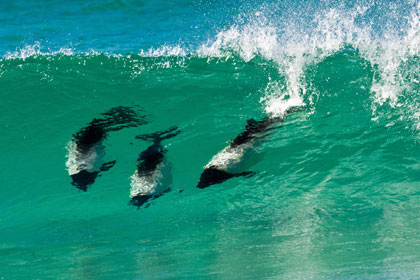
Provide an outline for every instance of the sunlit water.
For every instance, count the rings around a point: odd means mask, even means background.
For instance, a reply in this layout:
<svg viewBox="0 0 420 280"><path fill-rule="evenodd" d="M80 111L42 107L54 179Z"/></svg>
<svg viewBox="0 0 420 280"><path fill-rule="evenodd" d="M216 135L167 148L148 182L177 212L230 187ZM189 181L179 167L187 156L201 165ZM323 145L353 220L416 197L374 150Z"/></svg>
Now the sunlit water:
<svg viewBox="0 0 420 280"><path fill-rule="evenodd" d="M44 0L33 3L18 1L0 3L0 155L0 278L5 279L239 279L420 279L420 7L417 2L389 3L352 2L347 4L319 2L236 1L225 3L202 1L145 2L122 0L65 2ZM75 133L106 111L117 106L139 107L148 124L111 132L105 140L104 161L116 160L116 165L104 173L84 192L74 187L67 168L68 145ZM151 144L135 136L164 130L177 125L181 134L162 142L167 162L171 164L170 191L140 208L129 205L131 176L136 172L138 155ZM284 117L242 162L241 171L254 171L255 176L237 177L204 189L195 188L205 165L245 128L248 119L259 120L267 116Z"/></svg>

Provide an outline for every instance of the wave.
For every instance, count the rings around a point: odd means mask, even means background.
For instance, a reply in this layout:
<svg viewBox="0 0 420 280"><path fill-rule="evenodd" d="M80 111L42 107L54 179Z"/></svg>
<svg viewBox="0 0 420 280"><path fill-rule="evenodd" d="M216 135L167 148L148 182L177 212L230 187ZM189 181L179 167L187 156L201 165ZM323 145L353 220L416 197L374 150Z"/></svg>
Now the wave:
<svg viewBox="0 0 420 280"><path fill-rule="evenodd" d="M392 109L403 119L411 121L416 129L420 129L420 118L418 93L420 80L419 74L420 38L420 5L411 5L404 10L399 6L372 4L356 4L350 8L342 6L315 11L312 16L302 15L308 8L291 17L277 16L281 7L272 3L259 6L238 19L236 23L222 30L213 38L191 50L180 45L171 46L165 45L131 54L102 53L93 51L80 53L70 48L62 48L56 51L44 50L39 43L8 53L1 59L0 78L19 64L12 61L25 61L51 65L60 61L64 62L71 60L71 67L78 68L77 64L113 64L122 71L129 72L132 80L147 72L178 68L191 69L197 64L204 68L209 65L228 65L239 69L247 64L260 69L264 68L268 79L260 99L264 111L268 114L281 115L290 107L303 106L316 107L314 101L322 97L323 91L314 86L316 76L312 72L327 59L333 59L345 53L349 54L347 63L363 63L367 71L369 97L371 101L371 113L373 121L386 117ZM382 13L380 26L373 20L378 18L372 15L379 7ZM223 66L210 68L215 72L223 70ZM390 26L393 20L396 26Z"/></svg>

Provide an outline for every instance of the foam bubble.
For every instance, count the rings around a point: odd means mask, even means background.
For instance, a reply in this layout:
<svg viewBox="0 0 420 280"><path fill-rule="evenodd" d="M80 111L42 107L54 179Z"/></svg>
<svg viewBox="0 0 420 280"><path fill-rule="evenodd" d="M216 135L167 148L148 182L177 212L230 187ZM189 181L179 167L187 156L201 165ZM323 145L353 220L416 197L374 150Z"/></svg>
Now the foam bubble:
<svg viewBox="0 0 420 280"><path fill-rule="evenodd" d="M372 111L373 119L377 119L378 108L386 104L392 107L405 106L414 119L417 114L416 108L420 106L420 101L409 101L416 104L406 104L403 97L405 92L409 92L419 84L420 76L417 80L418 63L408 63L420 54L420 4L388 3L379 3L369 2L361 5L356 3L352 8L343 4L333 7L323 2L320 9L302 7L302 12L293 7L294 14L287 15L288 10L278 3L265 4L239 16L235 23L219 32L216 36L194 49L189 50L179 45L167 45L140 51L139 55L146 57L195 57L222 58L239 57L247 62L257 57L276 63L280 74L284 79L275 90L272 83L267 86L265 94L261 101L267 114L282 115L290 106L303 106L309 91L306 74L308 67L315 65L345 48L350 48L364 59L373 68L371 87ZM31 56L60 54L72 56L73 50L64 48L54 52L43 51L39 43L11 52L4 57L11 59L25 59ZM156 63L162 68L169 68L173 66L173 62L163 60ZM93 51L84 55L104 55ZM113 54L104 54L111 56L120 56Z"/></svg>
<svg viewBox="0 0 420 280"><path fill-rule="evenodd" d="M199 47L197 51L197 55L208 57L229 57L234 53L239 55L243 60L247 62L254 58L257 55L261 55L265 58L270 60L276 57L276 51L280 48L275 28L270 26L248 25L241 27L234 25L227 30L218 33L215 40L213 42L209 42Z"/></svg>
<svg viewBox="0 0 420 280"><path fill-rule="evenodd" d="M409 100L415 104L403 104L407 98L401 98L402 93L409 92L419 84L416 73L420 70L416 63L412 64L407 63L420 54L420 3L412 9L405 18L404 12L409 6L403 8L396 4L390 3L379 4L368 3L348 8L343 5L318 11L307 18L305 25L296 18L301 14L294 15L286 20L275 20L276 12L266 12L271 8L266 6L260 11L253 11L248 19L243 23L237 23L217 34L214 39L199 47L197 51L197 55L211 57L229 57L235 54L247 62L258 56L276 63L284 80L277 84L270 82L265 91L265 95L261 100L266 113L277 116L284 115L290 107L303 106L308 90L305 74L308 67L316 64L346 48L351 48L370 64L374 72L370 89L372 101L372 114L374 120L378 108L386 104L392 108L405 106L410 119L420 114L414 108L420 107L420 101Z"/></svg>
<svg viewBox="0 0 420 280"><path fill-rule="evenodd" d="M145 57L162 57L175 56L179 57L188 55L187 54L187 50L186 52L180 45L173 46L164 45L158 48L151 48L146 51L142 50L140 51L139 55Z"/></svg>
<svg viewBox="0 0 420 280"><path fill-rule="evenodd" d="M69 48L60 48L59 50L55 51L48 51L50 50L45 51L41 49L41 46L39 42L36 42L32 45L28 45L13 52L7 52L5 56L4 55L4 59L20 59L24 60L30 57L37 56L41 56L56 55L60 54L69 56L74 54L73 50Z"/></svg>

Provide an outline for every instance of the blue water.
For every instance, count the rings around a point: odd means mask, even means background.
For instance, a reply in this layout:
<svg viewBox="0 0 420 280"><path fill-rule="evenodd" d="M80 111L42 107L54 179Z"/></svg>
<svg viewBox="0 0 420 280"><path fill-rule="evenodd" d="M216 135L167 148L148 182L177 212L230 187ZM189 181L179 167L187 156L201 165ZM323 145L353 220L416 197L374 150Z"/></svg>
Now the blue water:
<svg viewBox="0 0 420 280"><path fill-rule="evenodd" d="M416 1L391 2L355 1L159 1L146 2L123 0L91 1L18 1L0 3L0 177L0 279L370 279L420 279L420 94L420 4ZM148 135L176 126L180 134L161 141L165 163L172 168L153 178L167 190L139 207L130 204L133 191L141 189L141 184L134 181L142 153L153 144ZM96 120L105 123L106 136L96 150L100 164L115 161L115 165L103 171L82 191L70 176L78 167L77 137ZM222 151L245 130L249 119L260 121L268 117L277 121L264 133L259 133L243 157L240 150L233 150L228 161ZM205 167L215 163L237 169L229 174L253 173L248 176L237 176L202 189L196 188ZM140 121L122 121L111 113L114 107L133 113ZM239 158L241 164L233 166L234 158Z"/></svg>
<svg viewBox="0 0 420 280"><path fill-rule="evenodd" d="M41 42L43 48L55 50L64 47L74 48L78 51L86 51L93 50L103 52L122 53L135 52L152 47L159 47L164 44L172 45L179 44L186 46L196 45L205 41L216 34L218 28L233 22L233 17L239 13L233 2L229 4L194 1L74 1L67 3L60 1L15 1L11 3L1 2L1 40L0 49L2 53L37 42Z"/></svg>

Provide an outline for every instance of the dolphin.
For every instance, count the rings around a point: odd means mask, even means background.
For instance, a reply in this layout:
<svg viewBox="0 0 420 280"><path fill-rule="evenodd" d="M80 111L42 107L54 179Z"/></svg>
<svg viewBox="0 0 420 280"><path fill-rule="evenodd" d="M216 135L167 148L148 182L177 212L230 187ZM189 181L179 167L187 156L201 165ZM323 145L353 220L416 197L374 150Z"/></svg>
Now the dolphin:
<svg viewBox="0 0 420 280"><path fill-rule="evenodd" d="M139 116L135 110L130 107L120 106L111 109L101 114L102 118L95 118L85 127L81 129L74 135L67 147L68 152L66 164L69 176L72 178L72 185L83 191L87 191L88 187L93 184L101 172L106 171L113 167L116 162L115 160L109 162L103 163L103 159L105 155L105 149L104 142L109 132L120 130L127 127L136 127L147 123L144 119L145 116Z"/></svg>
<svg viewBox="0 0 420 280"><path fill-rule="evenodd" d="M166 160L165 155L167 151L160 143L164 140L174 137L180 133L180 131L176 126L164 131L149 134L136 136L136 139L152 141L152 144L145 150L141 152L137 160L137 168L134 174L131 176L130 203L131 204L139 208L144 204L150 200L158 197L169 191L169 187L171 183L171 164Z"/></svg>
<svg viewBox="0 0 420 280"><path fill-rule="evenodd" d="M283 121L283 117L275 117L267 116L258 121L253 119L247 120L247 124L243 132L238 135L230 144L221 151L212 157L211 161L204 167L204 170L201 175L197 187L201 189L209 187L210 185L219 184L231 178L243 176L247 177L255 174L255 172L248 171L240 172L241 166L240 166L245 156L253 152L258 143L267 136L267 132L276 127L275 125Z"/></svg>

